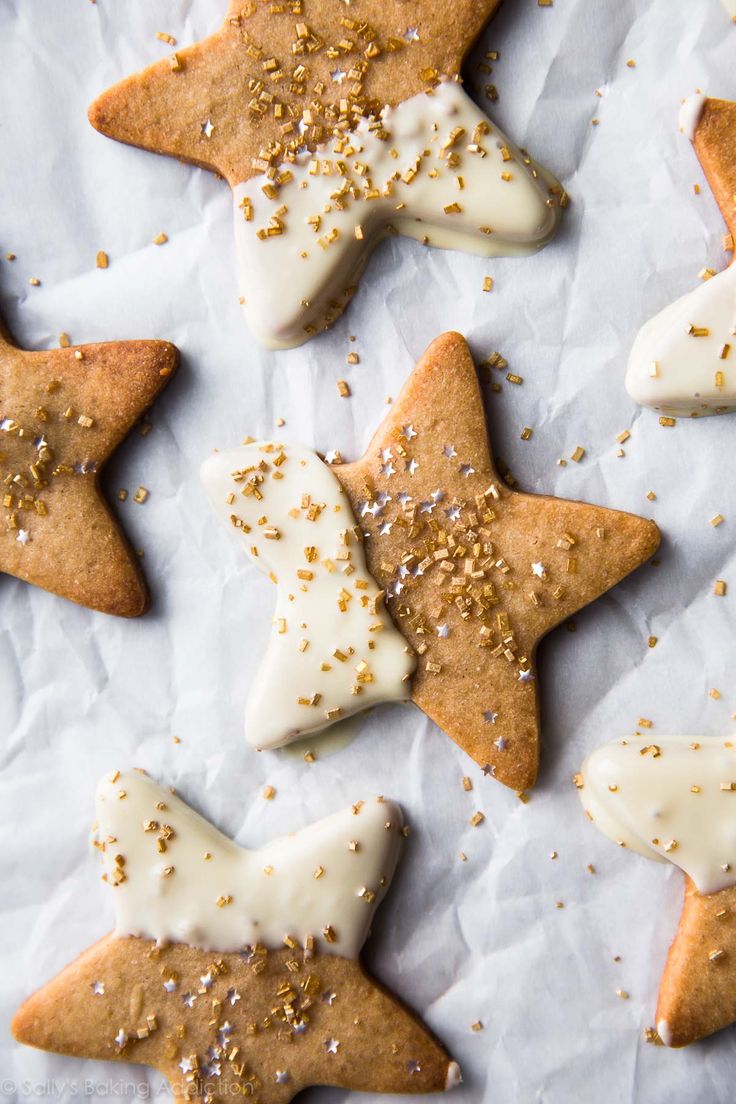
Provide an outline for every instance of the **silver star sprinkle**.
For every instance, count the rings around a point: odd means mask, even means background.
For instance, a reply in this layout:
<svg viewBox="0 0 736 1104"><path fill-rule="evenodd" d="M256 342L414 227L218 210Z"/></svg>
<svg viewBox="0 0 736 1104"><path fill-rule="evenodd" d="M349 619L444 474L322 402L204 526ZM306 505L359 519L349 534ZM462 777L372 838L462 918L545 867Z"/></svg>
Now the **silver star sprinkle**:
<svg viewBox="0 0 736 1104"><path fill-rule="evenodd" d="M460 508L455 505L445 509L444 512L447 517L450 521L456 521L460 519Z"/></svg>
<svg viewBox="0 0 736 1104"><path fill-rule="evenodd" d="M405 32L403 36L406 42L416 42L420 40L419 32L417 27L408 27Z"/></svg>
<svg viewBox="0 0 736 1104"><path fill-rule="evenodd" d="M177 983L174 979L170 978L162 984L166 992L169 993L176 991Z"/></svg>
<svg viewBox="0 0 736 1104"><path fill-rule="evenodd" d="M468 477L476 472L470 463L460 464L459 471L463 476Z"/></svg>
<svg viewBox="0 0 736 1104"><path fill-rule="evenodd" d="M539 578L544 578L546 575L546 570L544 566L540 561L536 563L532 563L531 568L533 575Z"/></svg>
<svg viewBox="0 0 736 1104"><path fill-rule="evenodd" d="M277 1070L275 1076L275 1082L278 1084L284 1084L288 1083L289 1079L289 1074L288 1070Z"/></svg>
<svg viewBox="0 0 736 1104"><path fill-rule="evenodd" d="M439 638L445 639L449 637L450 633L450 627L446 624L442 624L437 626L437 634Z"/></svg>
<svg viewBox="0 0 736 1104"><path fill-rule="evenodd" d="M211 987L213 979L211 972L208 971L206 974L200 977L200 982L203 988L207 990Z"/></svg>
<svg viewBox="0 0 736 1104"><path fill-rule="evenodd" d="M418 468L420 464L412 458L412 459L406 462L406 469L412 476Z"/></svg>
<svg viewBox="0 0 736 1104"><path fill-rule="evenodd" d="M335 1000L337 995L334 991L328 990L323 993L321 997L321 1001L331 1007Z"/></svg>
<svg viewBox="0 0 736 1104"><path fill-rule="evenodd" d="M330 73L332 81L339 84L343 83L347 75L346 71L343 70L338 67Z"/></svg>
<svg viewBox="0 0 736 1104"><path fill-rule="evenodd" d="M500 736L494 743L498 750L503 751L507 749L508 743L506 739Z"/></svg>
<svg viewBox="0 0 736 1104"><path fill-rule="evenodd" d="M402 427L401 434L408 442L417 436L417 434L412 424L410 424Z"/></svg>
<svg viewBox="0 0 736 1104"><path fill-rule="evenodd" d="M185 1006L189 1008L192 1008L197 998L196 995L188 992L182 996L182 1000Z"/></svg>
<svg viewBox="0 0 736 1104"><path fill-rule="evenodd" d="M103 982L99 981L96 981L91 984L92 991L94 995L104 995L105 991L105 987Z"/></svg>
<svg viewBox="0 0 736 1104"><path fill-rule="evenodd" d="M417 1061L412 1059L407 1062L407 1069L410 1075L413 1075L421 1072L421 1066Z"/></svg>
<svg viewBox="0 0 736 1104"><path fill-rule="evenodd" d="M16 537L16 541L20 543L25 546L31 540L29 531L20 528Z"/></svg>
<svg viewBox="0 0 736 1104"><path fill-rule="evenodd" d="M231 988L227 990L226 999L230 1000L231 1005L235 1005L241 998L239 993L236 988Z"/></svg>
<svg viewBox="0 0 736 1104"><path fill-rule="evenodd" d="M124 1046L127 1040L126 1034L121 1027L118 1033L115 1037L114 1041L116 1045L120 1048Z"/></svg>
<svg viewBox="0 0 736 1104"><path fill-rule="evenodd" d="M483 714L483 718L486 723L495 724L498 717L498 713L491 710L486 710Z"/></svg>
<svg viewBox="0 0 736 1104"><path fill-rule="evenodd" d="M444 456L449 459L455 458L458 455L453 445L449 444L444 446L442 451Z"/></svg>
<svg viewBox="0 0 736 1104"><path fill-rule="evenodd" d="M532 681L534 677L533 673L531 669L525 669L519 671L518 678L520 682L526 683Z"/></svg>
<svg viewBox="0 0 736 1104"><path fill-rule="evenodd" d="M336 1054L340 1044L339 1041L332 1038L328 1038L330 1039L325 1040L324 1044L327 1054Z"/></svg>
<svg viewBox="0 0 736 1104"><path fill-rule="evenodd" d="M180 1069L183 1073L190 1072L193 1070L193 1064L190 1058L184 1057L178 1065Z"/></svg>
<svg viewBox="0 0 736 1104"><path fill-rule="evenodd" d="M215 128L210 119L209 118L202 123L200 128L202 135L209 139L211 136Z"/></svg>

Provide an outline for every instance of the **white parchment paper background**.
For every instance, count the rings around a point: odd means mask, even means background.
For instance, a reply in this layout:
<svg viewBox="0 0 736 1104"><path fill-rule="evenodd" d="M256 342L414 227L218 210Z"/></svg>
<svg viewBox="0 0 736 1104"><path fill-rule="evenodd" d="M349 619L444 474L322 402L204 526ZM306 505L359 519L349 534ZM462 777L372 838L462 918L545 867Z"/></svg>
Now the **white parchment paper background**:
<svg viewBox="0 0 736 1104"><path fill-rule="evenodd" d="M662 427L630 403L622 385L627 352L640 322L695 284L701 266L723 267L723 225L689 144L676 132L678 101L696 88L736 99L736 32L717 0L558 0L546 10L532 0L508 0L484 37L483 47L501 50L491 78L501 91L491 116L565 182L573 199L557 240L537 258L488 262L392 239L377 251L350 311L331 333L294 352L264 353L250 339L236 302L229 189L210 174L110 142L88 127L85 108L99 90L169 51L154 35L167 30L184 46L217 28L225 3L218 0L0 0L0 256L12 249L18 260L0 263L0 307L21 344L52 347L63 329L78 342L130 337L168 337L183 350L183 367L154 409L149 437L133 436L107 474L109 492L145 484L152 493L144 507L127 500L119 512L144 561L156 604L149 616L131 623L90 613L4 576L0 581L0 849L2 934L0 1080L9 1099L94 1099L149 1091L145 1071L57 1058L14 1045L6 1025L22 998L110 928L112 909L87 846L95 782L102 772L138 764L166 782L238 840L251 846L376 791L399 798L415 830L365 953L369 966L423 1015L461 1063L466 1078L457 1103L732 1101L736 1030L677 1053L645 1044L667 945L677 923L681 875L618 850L586 823L570 778L588 750L651 717L655 732L730 733L733 709L736 497L734 466L735 417ZM488 778L413 707L384 708L367 718L352 746L309 767L296 756L251 753L242 737L242 707L269 630L272 593L211 517L196 474L203 456L248 434L271 435L277 416L287 420L282 436L358 456L425 345L447 327L465 332L479 358L499 348L525 383L488 396L492 444L527 490L582 498L655 516L665 535L660 567L649 566L554 635L539 653L545 736L540 780L528 806ZM359 1101L345 1092L315 1088L304 1099L325 1104ZM582 464L556 465L579 444L588 450ZM632 431L624 459L617 458L615 436ZM716 577L730 582L728 598L711 595ZM348 378L354 397L339 399L336 379ZM111 255L107 272L93 266L99 248ZM467 825L476 808L488 816L481 829ZM260 797L266 781L279 791L273 803ZM487 271L496 279L492 295L480 290ZM360 366L346 367L348 348L359 351ZM163 229L171 241L161 249L150 242ZM708 521L718 511L727 519L717 530Z"/></svg>

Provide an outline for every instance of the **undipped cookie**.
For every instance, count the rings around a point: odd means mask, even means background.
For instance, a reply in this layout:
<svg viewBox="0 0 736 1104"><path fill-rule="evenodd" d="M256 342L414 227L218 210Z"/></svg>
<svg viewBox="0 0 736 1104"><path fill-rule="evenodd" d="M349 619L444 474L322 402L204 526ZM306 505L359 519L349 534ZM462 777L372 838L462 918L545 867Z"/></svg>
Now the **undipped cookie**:
<svg viewBox="0 0 736 1104"><path fill-rule="evenodd" d="M353 9L339 0L231 0L224 24L216 34L153 65L100 95L88 113L95 128L118 140L190 161L221 173L232 187L241 297L253 333L267 347L298 346L337 318L352 295L371 248L388 233L399 232L435 245L467 249L485 256L534 253L553 236L565 194L555 181L503 135L464 92L458 78L464 57L497 7L497 0L363 0Z"/></svg>
<svg viewBox="0 0 736 1104"><path fill-rule="evenodd" d="M696 289L677 300L644 325L637 336L630 355L626 378L627 391L635 401L654 408L664 416L700 417L731 412L736 408L736 264L732 263L718 275L707 269L702 273L703 281ZM736 103L708 98L699 93L683 102L680 113L680 130L691 140L727 225L731 252L736 231Z"/></svg>
<svg viewBox="0 0 736 1104"><path fill-rule="evenodd" d="M169 380L179 361L176 347L164 341L121 341L32 352L19 349L0 327L0 463L2 522L0 529L0 573L13 575L75 602L106 613L132 617L144 613L149 605L148 591L138 561L102 493L99 480L103 466Z"/></svg>
<svg viewBox="0 0 736 1104"><path fill-rule="evenodd" d="M136 1062L162 1071L178 1099L249 1100L263 1104L287 1104L304 1087L319 1084L372 1092L423 1093L448 1089L461 1081L459 1068L417 1019L365 972L358 959L375 911L391 881L403 833L400 807L381 799L359 803L253 852L241 848L141 772L103 779L98 791L97 841L116 911L115 932L102 939L24 1003L13 1020L12 1033L22 1043L76 1057Z"/></svg>
<svg viewBox="0 0 736 1104"><path fill-rule="evenodd" d="M657 1033L666 1046L683 1047L736 1021L736 752L734 742L711 737L658 736L655 741L638 735L607 744L590 755L575 780L588 818L617 844L659 861L670 862L685 872L685 894L679 928L669 952L660 987L656 1016Z"/></svg>
<svg viewBox="0 0 736 1104"><path fill-rule="evenodd" d="M545 634L613 586L652 555L660 542L656 525L639 517L586 504L519 493L502 481L492 460L478 378L466 341L452 332L435 340L420 360L361 461L326 467L310 449L260 442L217 453L203 467L204 480L213 503L243 545L279 586L272 639L249 713L258 714L270 746L277 746L368 704L407 696L409 677L412 700L490 774L516 791L531 787L537 775L539 719L535 669L536 646ZM396 646L376 598L378 592L411 648L408 654ZM383 665L381 648L394 664ZM334 476L347 492L342 500Z"/></svg>

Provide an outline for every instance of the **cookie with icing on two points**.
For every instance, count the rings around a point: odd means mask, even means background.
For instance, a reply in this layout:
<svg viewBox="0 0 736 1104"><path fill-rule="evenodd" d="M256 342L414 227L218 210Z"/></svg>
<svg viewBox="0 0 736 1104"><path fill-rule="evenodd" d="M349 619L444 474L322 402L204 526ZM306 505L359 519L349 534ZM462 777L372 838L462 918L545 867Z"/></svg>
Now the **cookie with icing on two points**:
<svg viewBox="0 0 736 1104"><path fill-rule="evenodd" d="M464 59L499 4L495 0L368 0L355 11L340 0L307 0L277 5L259 0L231 0L223 25L215 34L125 79L98 97L88 112L93 126L114 139L197 164L221 174L232 188L241 300L252 332L261 343L271 348L298 346L336 320L353 295L372 248L387 233L401 233L431 245L464 249L485 256L533 254L553 237L567 196L553 176L504 135L464 91L459 73Z"/></svg>

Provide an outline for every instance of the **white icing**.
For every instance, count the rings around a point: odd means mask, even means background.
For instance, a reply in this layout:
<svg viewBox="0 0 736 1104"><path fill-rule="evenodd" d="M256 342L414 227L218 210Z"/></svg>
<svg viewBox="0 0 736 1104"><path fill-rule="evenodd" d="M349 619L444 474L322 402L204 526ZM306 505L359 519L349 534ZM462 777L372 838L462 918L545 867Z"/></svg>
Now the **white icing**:
<svg viewBox="0 0 736 1104"><path fill-rule="evenodd" d="M687 98L682 102L679 113L678 122L679 130L692 142L695 136L695 132L700 119L707 96L701 93L697 93Z"/></svg>
<svg viewBox="0 0 736 1104"><path fill-rule="evenodd" d="M408 700L411 692L410 677L417 659L383 607L379 588L368 571L360 532L348 499L333 471L305 446L258 442L214 454L202 467L202 481L216 513L225 520L242 548L277 582L276 605L269 645L249 698L246 713L246 737L258 749L280 747L354 713L385 701ZM243 495L253 477L264 480L257 484L258 494ZM309 520L316 504L320 508L314 520ZM305 549L316 550L308 561Z"/></svg>
<svg viewBox="0 0 736 1104"><path fill-rule="evenodd" d="M636 402L653 408L664 414L678 416L704 416L733 411L736 406L736 263L715 276L702 282L698 287L667 307L643 326L636 337L629 359L626 377L626 389ZM688 332L691 326L709 330L708 335L694 336Z"/></svg>
<svg viewBox="0 0 736 1104"><path fill-rule="evenodd" d="M594 824L613 840L656 861L669 861L686 871L701 893L708 894L736 884L736 743L712 737L672 736L643 737L637 736L607 744L592 753L583 765L580 797Z"/></svg>
<svg viewBox="0 0 736 1104"><path fill-rule="evenodd" d="M264 177L255 177L234 188L235 232L241 293L250 326L259 340L269 348L299 345L340 311L334 304L356 280L372 248L393 227L397 232L446 248L464 249L485 256L533 254L555 234L560 205L550 197L550 187L560 188L549 175L536 167L491 123L455 81L445 81L431 94L421 93L383 112L380 122L363 120L356 130L287 166L294 179L280 186L274 200L263 194ZM262 240L258 236L281 208L282 233ZM456 203L462 210L447 214L444 209ZM317 230L308 220L317 216L322 220ZM464 134L448 139L455 128L464 128ZM475 141L483 152L468 151ZM244 199L251 201L246 222Z"/></svg>
<svg viewBox="0 0 736 1104"><path fill-rule="evenodd" d="M373 915L391 880L398 856L402 822L400 807L391 802L374 800L342 811L251 852L236 845L174 795L138 771L102 779L97 792L97 839L115 907L117 936L136 935L163 943L178 942L227 954L259 943L278 949L287 935L301 942L311 934L320 950L355 959L367 937ZM334 943L324 938L323 928L333 928ZM161 835L167 836L164 852L159 851ZM125 879L118 883L117 869L124 871ZM156 828L146 831L146 822L155 822ZM230 898L230 902L218 907L217 900ZM116 855L125 860L120 868Z"/></svg>
<svg viewBox="0 0 736 1104"><path fill-rule="evenodd" d="M445 1091L448 1091L460 1085L463 1081L461 1069L458 1063L454 1061L451 1061L448 1067L446 1080Z"/></svg>
<svg viewBox="0 0 736 1104"><path fill-rule="evenodd" d="M672 1046L672 1034L668 1022L661 1018L657 1023L657 1032L664 1045L668 1046Z"/></svg>

